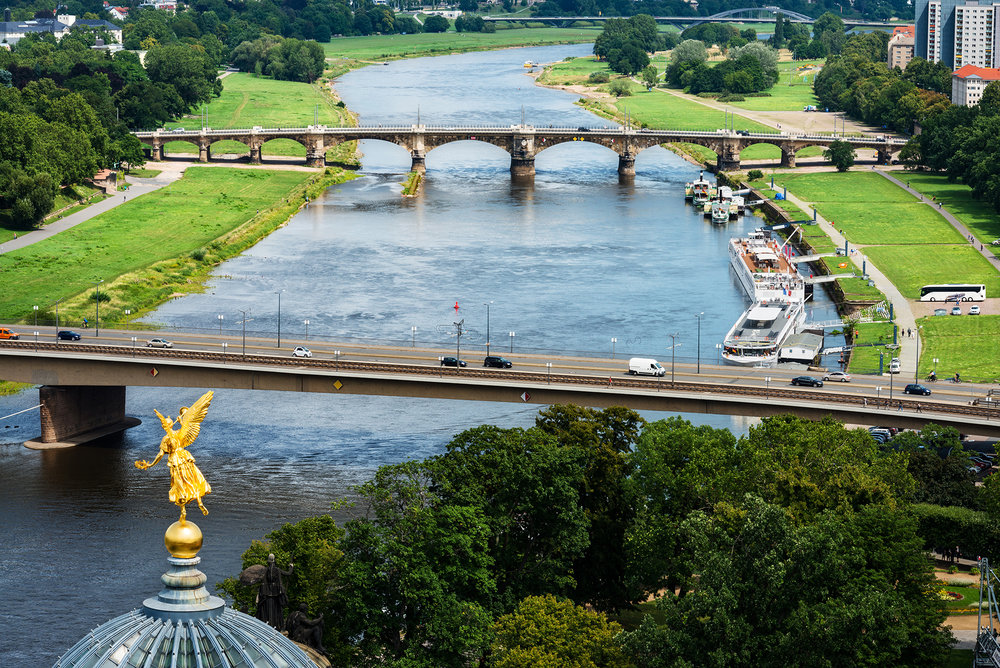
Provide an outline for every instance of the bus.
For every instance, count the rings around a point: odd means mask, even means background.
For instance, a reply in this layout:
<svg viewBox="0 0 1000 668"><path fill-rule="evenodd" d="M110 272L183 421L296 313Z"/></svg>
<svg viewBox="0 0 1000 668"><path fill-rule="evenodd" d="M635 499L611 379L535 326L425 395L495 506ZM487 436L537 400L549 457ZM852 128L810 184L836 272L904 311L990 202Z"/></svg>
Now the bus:
<svg viewBox="0 0 1000 668"><path fill-rule="evenodd" d="M922 286L920 294L920 301L940 302L957 301L984 301L986 297L985 284L937 284Z"/></svg>

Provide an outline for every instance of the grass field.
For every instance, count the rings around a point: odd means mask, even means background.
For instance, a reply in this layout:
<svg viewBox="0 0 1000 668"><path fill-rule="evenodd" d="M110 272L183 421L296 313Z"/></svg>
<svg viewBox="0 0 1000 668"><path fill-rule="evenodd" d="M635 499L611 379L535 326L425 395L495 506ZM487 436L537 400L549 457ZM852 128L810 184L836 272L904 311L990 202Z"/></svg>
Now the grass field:
<svg viewBox="0 0 1000 668"><path fill-rule="evenodd" d="M814 65L821 67L824 63L824 59L819 60L782 62L778 64L779 80L768 92L770 97L748 97L742 102L732 102L732 106L755 111L801 111L806 105L818 105L818 101L813 92L813 87L816 71L811 69L799 69Z"/></svg>
<svg viewBox="0 0 1000 668"><path fill-rule="evenodd" d="M55 301L87 290L94 278L111 282L115 277L158 261L176 257L200 247L241 225L261 210L281 201L294 188L315 175L307 172L191 167L182 179L165 188L140 197L55 236L19 250L0 255L0 271L7 287L0 294L0 317L10 321L26 318L35 303L47 310Z"/></svg>
<svg viewBox="0 0 1000 668"><path fill-rule="evenodd" d="M918 173L906 173L905 180L910 186L929 197L936 197L937 201L942 202L946 210L962 222L982 244L987 244L1000 237L1000 218L988 203L972 198L971 188L958 182L949 182L945 175ZM1000 247L991 247L994 254L1000 255Z"/></svg>
<svg viewBox="0 0 1000 668"><path fill-rule="evenodd" d="M997 342L1000 338L1000 315L963 316L935 316L918 319L917 324L922 327L923 338L919 376L924 377L934 368L933 357L941 360L937 367L938 378L946 378L958 371L965 380L981 382L1000 382L1000 358L997 354Z"/></svg>
<svg viewBox="0 0 1000 668"><path fill-rule="evenodd" d="M601 33L601 28L517 28L505 30L498 29L496 33L425 33L405 35L389 35L335 38L326 44L321 44L328 58L343 58L363 60L380 60L410 56L427 56L469 51L496 49L519 46L538 46L551 44L592 42Z"/></svg>
<svg viewBox="0 0 1000 668"><path fill-rule="evenodd" d="M275 80L246 73L236 73L223 78L223 94L207 104L207 125L214 128L273 127L304 127L312 124L318 107L319 123L335 126L343 124L345 112L322 93L318 85ZM267 143L261 148L265 155L305 156L305 148L297 142L285 139L277 139ZM234 141L224 141L213 144L212 153L249 154L249 148L244 144ZM167 154L183 153L196 154L198 150L195 144L184 141L166 143ZM167 128L184 127L190 129L200 127L202 117L197 113L165 125Z"/></svg>
<svg viewBox="0 0 1000 668"><path fill-rule="evenodd" d="M849 371L861 374L879 373L880 352L883 360L883 370L887 370L893 353L884 346L892 343L893 324L889 323L861 323L856 325L855 329L858 333L853 342L855 346L851 352Z"/></svg>
<svg viewBox="0 0 1000 668"><path fill-rule="evenodd" d="M908 299L918 299L921 285L935 283L985 283L988 295L1000 295L1000 276L984 257L969 246L871 246L863 251Z"/></svg>

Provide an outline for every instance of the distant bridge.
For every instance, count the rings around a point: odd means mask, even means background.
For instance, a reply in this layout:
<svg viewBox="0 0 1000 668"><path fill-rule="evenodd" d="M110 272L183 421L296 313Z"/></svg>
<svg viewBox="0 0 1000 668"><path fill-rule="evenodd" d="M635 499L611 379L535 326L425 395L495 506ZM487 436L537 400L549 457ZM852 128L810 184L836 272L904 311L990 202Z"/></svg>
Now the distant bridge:
<svg viewBox="0 0 1000 668"><path fill-rule="evenodd" d="M437 147L457 141L480 141L500 147L510 154L510 172L514 177L529 177L535 174L534 160L537 154L553 146L569 142L589 142L603 146L619 154L618 173L623 176L635 175L635 158L642 150L665 143L682 142L705 146L717 154L717 167L721 172L740 169L740 151L754 144L770 144L781 148L781 167L795 167L795 153L809 146L825 147L838 140L845 141L858 148L876 150L879 163L886 163L906 144L906 140L880 135L870 135L842 137L815 134L797 135L780 132L650 130L621 127L537 127L530 125L490 126L430 126L422 125L335 127L318 125L302 128L270 128L175 130L138 131L132 134L150 146L152 159L163 160L165 143L173 141L186 141L198 146L200 162L212 160L211 147L217 142L231 139L249 146L251 164L262 164L262 145L276 139L291 139L306 147L306 163L315 167L323 167L327 150L345 141L366 140L386 141L403 147L411 155L411 169L424 172L426 153Z"/></svg>
<svg viewBox="0 0 1000 668"><path fill-rule="evenodd" d="M723 23L774 23L777 14L781 14L792 23L812 24L817 20L801 13L772 6L745 8L729 10L709 16L654 16L653 19L658 23L669 24L684 28L712 22ZM487 22L526 22L547 23L559 26L569 25L575 22L604 22L614 19L625 19L629 17L613 16L561 16L549 17L531 16L525 17L507 16L505 17L482 17ZM845 29L864 28L885 28L890 29L900 24L896 23L844 19Z"/></svg>
<svg viewBox="0 0 1000 668"><path fill-rule="evenodd" d="M891 384L892 379L855 376L853 383L817 389L790 388L787 381L799 372L779 369L748 369L700 364L703 375L693 373L689 363L672 383L673 369L665 378L647 378L625 375L622 360L559 358L551 365L538 355L512 355L515 369L441 367L431 351L382 347L375 351L351 351L349 360L339 351L313 349L317 356L304 360L278 350L262 355L263 341L252 341L250 354L241 354L234 342L228 351L216 336L182 331L185 349L166 350L129 346L127 332L104 331L108 344L0 341L0 365L6 380L42 385L40 392L42 437L35 447L82 442L136 424L125 417L125 386L219 388L452 399L537 404L568 403L598 407L621 405L640 410L738 415L759 417L788 413L814 419L829 415L849 424L884 424L917 429L930 422L953 426L965 433L1000 437L1000 409L969 404L969 395L938 392L934 398L903 396L897 386L894 399L883 383Z"/></svg>

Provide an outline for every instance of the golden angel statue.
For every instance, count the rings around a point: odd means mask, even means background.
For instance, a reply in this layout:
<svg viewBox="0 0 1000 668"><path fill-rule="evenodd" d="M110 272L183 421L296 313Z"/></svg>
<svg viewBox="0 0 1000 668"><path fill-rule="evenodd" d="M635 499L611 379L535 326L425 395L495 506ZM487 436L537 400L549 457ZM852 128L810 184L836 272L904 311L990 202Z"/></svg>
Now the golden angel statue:
<svg viewBox="0 0 1000 668"><path fill-rule="evenodd" d="M152 468L166 453L171 480L169 500L182 508L179 522L184 523L186 515L186 503L196 501L203 514L207 516L208 512L202 502L202 497L211 492L211 487L195 463L195 459L186 449L195 441L199 434L201 424L205 417L214 393L209 391L199 398L191 408L182 407L176 420L165 417L154 409L166 433L161 441L159 453L151 463L145 460L136 461L135 466L140 469ZM180 423L179 429L172 429L176 422Z"/></svg>

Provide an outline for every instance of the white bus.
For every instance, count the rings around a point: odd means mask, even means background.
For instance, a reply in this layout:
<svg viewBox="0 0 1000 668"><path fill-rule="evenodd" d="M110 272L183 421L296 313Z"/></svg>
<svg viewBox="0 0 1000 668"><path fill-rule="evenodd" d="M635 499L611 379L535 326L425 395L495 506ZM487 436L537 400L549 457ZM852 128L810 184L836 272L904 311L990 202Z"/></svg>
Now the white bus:
<svg viewBox="0 0 1000 668"><path fill-rule="evenodd" d="M921 288L920 300L933 302L962 301L984 301L986 297L985 284L937 284L935 285L926 285Z"/></svg>

